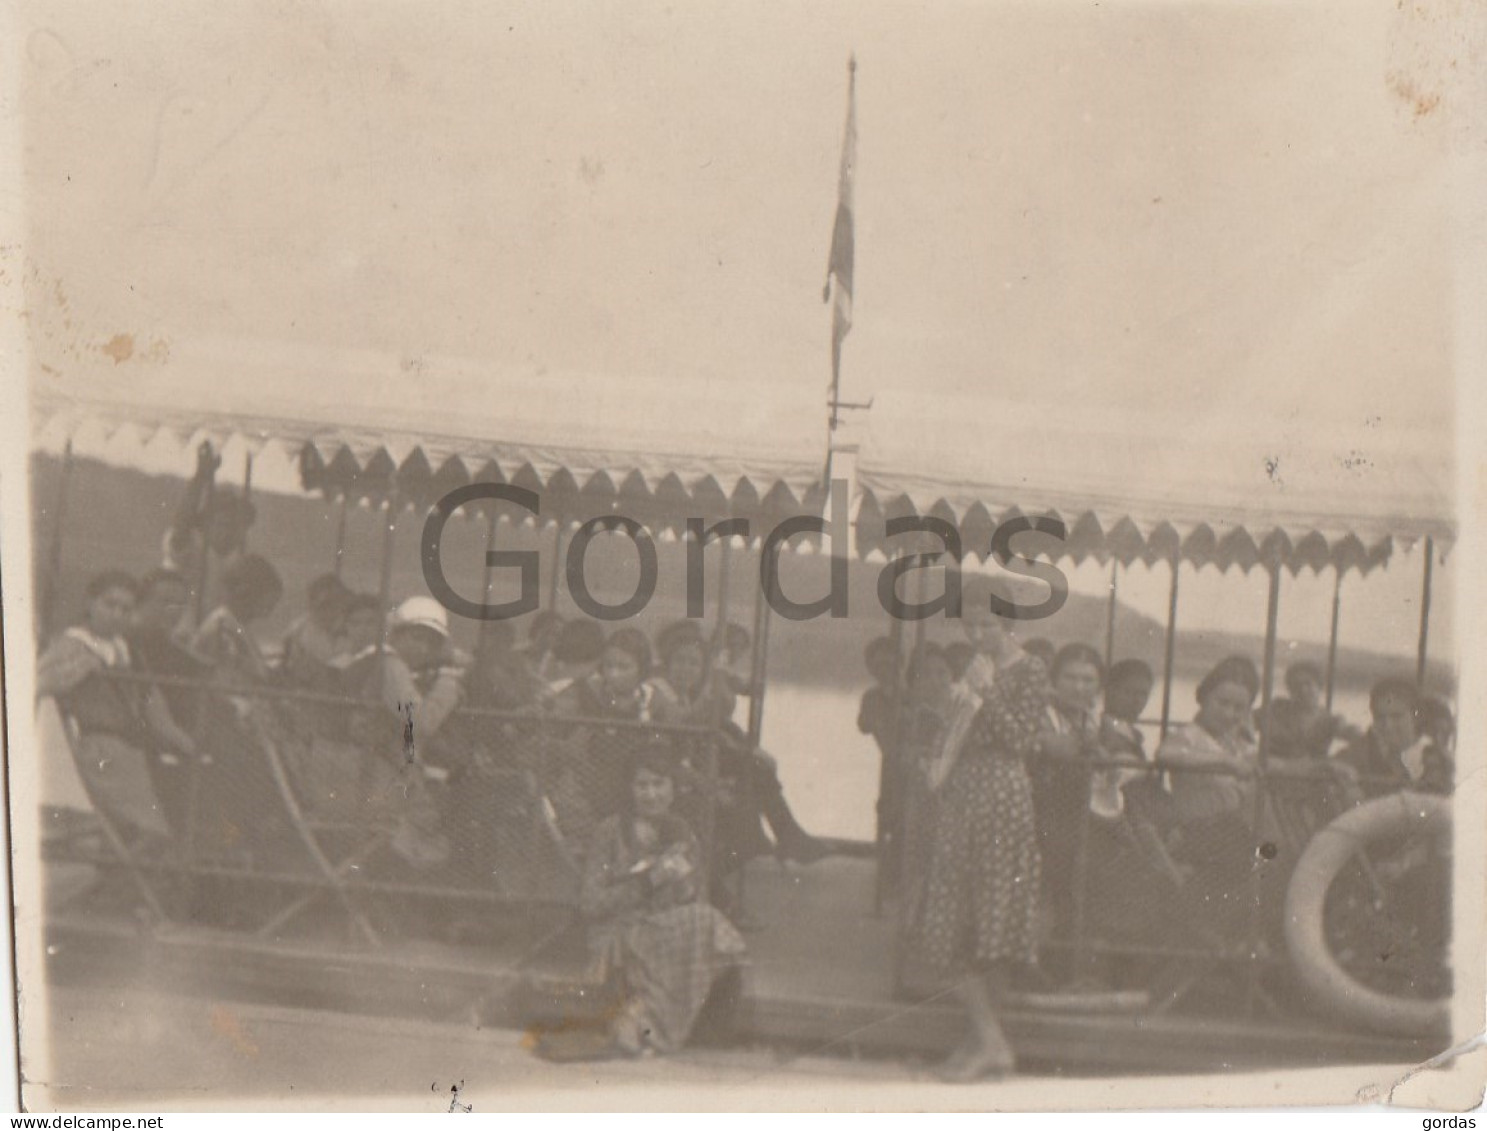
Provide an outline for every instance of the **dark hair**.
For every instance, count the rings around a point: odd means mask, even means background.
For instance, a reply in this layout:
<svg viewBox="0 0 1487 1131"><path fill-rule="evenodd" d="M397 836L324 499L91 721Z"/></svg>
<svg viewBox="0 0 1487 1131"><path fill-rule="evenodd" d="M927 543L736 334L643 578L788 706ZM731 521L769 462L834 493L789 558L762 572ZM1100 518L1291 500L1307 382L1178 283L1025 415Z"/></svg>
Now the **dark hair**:
<svg viewBox="0 0 1487 1131"><path fill-rule="evenodd" d="M527 627L527 640L535 641L544 634L560 632L564 624L562 617L552 609L538 610L533 616Z"/></svg>
<svg viewBox="0 0 1487 1131"><path fill-rule="evenodd" d="M1416 715L1421 730L1427 732L1436 727L1443 727L1453 736L1455 729L1455 719L1450 706L1445 700L1432 696L1421 696L1417 704Z"/></svg>
<svg viewBox="0 0 1487 1131"><path fill-rule="evenodd" d="M863 653L865 663L871 665L874 661L874 657L885 652L889 653L889 658L896 660L896 650L892 640L885 636L879 636L870 641L866 646Z"/></svg>
<svg viewBox="0 0 1487 1131"><path fill-rule="evenodd" d="M1381 679L1374 683L1370 691L1369 701L1371 713L1377 713L1383 701L1390 698L1402 699L1414 711L1418 711L1420 704L1420 694L1416 685L1413 681L1403 677L1392 676Z"/></svg>
<svg viewBox="0 0 1487 1131"><path fill-rule="evenodd" d="M1082 663L1093 666L1102 684L1104 677L1104 663L1099 653L1092 646L1078 642L1074 642L1065 645L1056 653L1051 664L1050 679L1056 680L1065 668L1071 664ZM1024 651L1031 650L1025 644Z"/></svg>
<svg viewBox="0 0 1487 1131"><path fill-rule="evenodd" d="M209 521L219 515L224 515L240 522L246 527L252 526L256 518L256 506L252 501L237 494L227 488L217 488L213 493L210 501L204 511L204 517Z"/></svg>
<svg viewBox="0 0 1487 1131"><path fill-rule="evenodd" d="M249 601L257 610L276 602L283 593L283 584L279 574L272 564L260 555L250 554L233 563L223 575L223 589L230 603L236 605Z"/></svg>
<svg viewBox="0 0 1487 1131"><path fill-rule="evenodd" d="M603 631L598 624L590 620L584 619L564 623L553 645L552 656L557 661L570 664L583 664L595 662L602 653L605 644Z"/></svg>
<svg viewBox="0 0 1487 1131"><path fill-rule="evenodd" d="M911 658L906 669L906 681L909 686L915 685L922 675L925 664L934 659L946 664L954 677L954 666L945 649L934 643L925 643Z"/></svg>
<svg viewBox="0 0 1487 1131"><path fill-rule="evenodd" d="M1311 661L1302 660L1289 665L1286 671L1284 679L1288 690L1295 695L1297 685L1303 677L1309 677L1320 687L1324 682L1322 670L1317 664Z"/></svg>
<svg viewBox="0 0 1487 1131"><path fill-rule="evenodd" d="M635 628L626 627L617 630L604 641L602 652L611 649L617 649L630 655L636 662L641 679L649 674L652 664L651 646L644 633Z"/></svg>
<svg viewBox="0 0 1487 1131"><path fill-rule="evenodd" d="M1049 670L1059 661L1059 650L1054 646L1053 642L1043 636L1035 636L1024 644L1022 649L1030 655L1036 655Z"/></svg>
<svg viewBox="0 0 1487 1131"><path fill-rule="evenodd" d="M634 748L627 761L627 780L632 781L639 772L643 770L672 780L675 785L679 769L677 752L668 738L662 733L650 733Z"/></svg>
<svg viewBox="0 0 1487 1131"><path fill-rule="evenodd" d="M965 641L956 641L946 645L943 650L946 661L950 665L953 677L958 680L964 677L975 654L971 645Z"/></svg>
<svg viewBox="0 0 1487 1131"><path fill-rule="evenodd" d="M139 586L131 575L121 570L106 570L92 576L87 583L85 590L86 599L90 603L110 590L121 589L129 593L132 598L138 598Z"/></svg>
<svg viewBox="0 0 1487 1131"><path fill-rule="evenodd" d="M350 589L334 574L323 574L311 581L307 587L308 602L314 607L333 599L340 599L344 602L351 596Z"/></svg>
<svg viewBox="0 0 1487 1131"><path fill-rule="evenodd" d="M150 571L139 581L137 595L139 599L147 599L159 588L166 585L178 585L189 591L190 586L185 576L177 570L161 567Z"/></svg>
<svg viewBox="0 0 1487 1131"><path fill-rule="evenodd" d="M371 594L353 592L348 598L345 607L346 618L365 610L370 610L376 612L380 611L380 602L378 598Z"/></svg>
<svg viewBox="0 0 1487 1131"><path fill-rule="evenodd" d="M694 646L705 649L705 642L701 629L693 620L678 620L668 624L657 633L656 642L656 650L663 665L669 663L672 655L683 647Z"/></svg>
<svg viewBox="0 0 1487 1131"><path fill-rule="evenodd" d="M1137 677L1149 685L1156 683L1151 666L1139 659L1129 658L1118 661L1111 665L1106 676L1106 686L1114 685Z"/></svg>
<svg viewBox="0 0 1487 1131"><path fill-rule="evenodd" d="M1234 683L1244 687L1252 701L1259 690L1259 675L1254 663L1246 657L1238 655L1232 655L1222 660L1208 672L1198 686L1196 697L1200 705L1214 689L1225 683Z"/></svg>
<svg viewBox="0 0 1487 1131"><path fill-rule="evenodd" d="M512 648L515 640L515 630L509 620L497 619L483 622L479 636L479 650L482 656L499 654Z"/></svg>

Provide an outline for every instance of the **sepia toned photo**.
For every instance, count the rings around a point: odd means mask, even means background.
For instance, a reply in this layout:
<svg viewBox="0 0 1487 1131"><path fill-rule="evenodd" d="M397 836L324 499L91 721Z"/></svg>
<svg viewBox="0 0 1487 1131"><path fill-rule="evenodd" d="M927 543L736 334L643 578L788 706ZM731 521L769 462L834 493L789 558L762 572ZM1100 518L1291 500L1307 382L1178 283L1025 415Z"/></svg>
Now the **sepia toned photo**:
<svg viewBox="0 0 1487 1131"><path fill-rule="evenodd" d="M4 7L6 164L0 268L6 418L0 484L6 749L22 1107L27 1111L1080 1110L1387 1104L1460 1112L1482 1101L1484 1023L1480 543L1486 19L1460 3L886 2L213 4L10 0Z"/></svg>

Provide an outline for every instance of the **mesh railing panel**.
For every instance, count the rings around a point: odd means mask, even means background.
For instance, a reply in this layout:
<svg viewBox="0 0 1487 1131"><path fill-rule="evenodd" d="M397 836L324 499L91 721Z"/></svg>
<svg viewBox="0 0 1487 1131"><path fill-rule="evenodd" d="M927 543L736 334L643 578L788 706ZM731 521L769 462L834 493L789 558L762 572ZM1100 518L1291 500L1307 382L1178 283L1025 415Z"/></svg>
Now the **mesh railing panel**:
<svg viewBox="0 0 1487 1131"><path fill-rule="evenodd" d="M116 833L128 865L167 885L171 879L241 881L282 888L282 898L256 897L269 923L303 904L305 889L324 888L352 907L361 893L388 892L489 904L528 903L576 905L588 844L600 820L626 809L633 756L645 747L675 767L673 811L687 820L711 860L718 782L715 735L697 728L471 709L458 709L430 734L414 712L415 740L407 742L406 718L378 704L278 687L247 688L116 676L138 690L163 684L198 748L198 759L143 750L155 799L170 828L168 837L149 830L105 794L89 789L98 816ZM73 732L74 756L83 769L98 736ZM201 900L182 905L164 901L189 918ZM77 836L53 849L66 855L66 844L97 844Z"/></svg>

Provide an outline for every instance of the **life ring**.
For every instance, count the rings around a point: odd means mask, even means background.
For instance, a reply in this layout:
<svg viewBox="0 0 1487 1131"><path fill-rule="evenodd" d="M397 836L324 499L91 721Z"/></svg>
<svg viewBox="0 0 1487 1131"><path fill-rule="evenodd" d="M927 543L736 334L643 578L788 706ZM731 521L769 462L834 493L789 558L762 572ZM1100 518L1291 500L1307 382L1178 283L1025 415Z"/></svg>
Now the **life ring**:
<svg viewBox="0 0 1487 1131"><path fill-rule="evenodd" d="M1447 834L1452 824L1448 798L1405 791L1373 800L1346 812L1311 838L1297 865L1287 891L1285 931L1290 956L1305 985L1328 1007L1344 1019L1383 1032L1398 1035L1431 1035L1449 1030L1450 999L1412 999L1382 993L1361 983L1344 969L1330 951L1324 931L1324 913L1329 887L1363 844L1386 836L1414 833Z"/></svg>

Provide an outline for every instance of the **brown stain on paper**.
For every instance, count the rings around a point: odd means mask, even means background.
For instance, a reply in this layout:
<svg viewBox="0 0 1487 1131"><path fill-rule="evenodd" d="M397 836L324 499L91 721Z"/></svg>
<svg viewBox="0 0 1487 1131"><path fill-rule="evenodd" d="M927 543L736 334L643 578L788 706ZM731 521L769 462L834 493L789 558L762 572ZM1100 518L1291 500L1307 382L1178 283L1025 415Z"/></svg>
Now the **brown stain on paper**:
<svg viewBox="0 0 1487 1131"><path fill-rule="evenodd" d="M1423 89L1412 76L1398 72L1394 72L1387 76L1387 82L1392 93L1403 101L1412 109L1414 118L1418 120L1435 111L1441 104L1441 92Z"/></svg>
<svg viewBox="0 0 1487 1131"><path fill-rule="evenodd" d="M134 353L134 339L132 335L120 333L116 335L101 347L101 352L113 359L116 365L128 360Z"/></svg>
<svg viewBox="0 0 1487 1131"><path fill-rule="evenodd" d="M230 1041L238 1053L250 1057L258 1057L260 1049L258 1045L247 1033L235 1011L225 1005L215 1005L211 1011L210 1020L212 1029L215 1034Z"/></svg>

